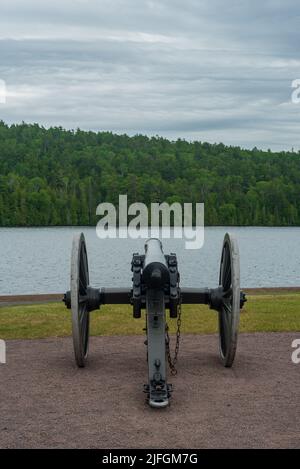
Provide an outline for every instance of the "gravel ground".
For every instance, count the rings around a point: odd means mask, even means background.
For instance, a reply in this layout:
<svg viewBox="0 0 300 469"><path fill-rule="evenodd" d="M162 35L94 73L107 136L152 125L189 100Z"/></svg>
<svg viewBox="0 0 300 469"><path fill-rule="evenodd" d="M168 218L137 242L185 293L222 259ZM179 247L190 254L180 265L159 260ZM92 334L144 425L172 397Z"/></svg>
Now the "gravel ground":
<svg viewBox="0 0 300 469"><path fill-rule="evenodd" d="M71 339L17 340L7 341L7 365L0 365L0 448L111 448L256 448L300 448L300 366L291 362L291 343L294 338L300 338L300 333L276 333L240 334L237 359L232 369L225 369L219 364L217 352L218 348L217 337L213 335L186 335L182 337L178 376L168 379L175 387L170 407L160 410L148 408L142 388L147 379L144 337L139 336L121 337L91 337L89 365L84 369L77 369L74 363Z"/></svg>

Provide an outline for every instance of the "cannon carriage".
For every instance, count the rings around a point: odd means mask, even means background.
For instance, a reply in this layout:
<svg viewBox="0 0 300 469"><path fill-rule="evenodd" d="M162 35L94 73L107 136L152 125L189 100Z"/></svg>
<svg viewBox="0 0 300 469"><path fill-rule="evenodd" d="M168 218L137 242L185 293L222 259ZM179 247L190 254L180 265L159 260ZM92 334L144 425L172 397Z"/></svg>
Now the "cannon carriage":
<svg viewBox="0 0 300 469"><path fill-rule="evenodd" d="M240 276L239 253L237 241L233 235L227 233L224 238L221 255L219 279L217 288L181 288L176 253L164 254L161 241L153 237L146 241L144 254L133 253L131 266L133 285L127 288L95 288L90 285L89 276L87 250L83 233L74 236L72 245L70 290L65 293L63 300L66 306L72 310L72 329L75 358L78 367L84 367L88 356L90 312L98 309L105 304L132 304L134 319L141 318L142 309L146 310L146 335L148 374L148 383L143 386L151 407L160 408L168 406L173 386L167 381L167 369L169 365L172 374L176 374L176 363L178 358L182 304L206 304L218 314L219 330L219 353L222 364L226 367L231 367L236 353L240 310L246 300L245 295L240 289ZM177 327L175 355L172 359L170 352L170 340L166 318L167 310L171 319L177 319Z"/></svg>

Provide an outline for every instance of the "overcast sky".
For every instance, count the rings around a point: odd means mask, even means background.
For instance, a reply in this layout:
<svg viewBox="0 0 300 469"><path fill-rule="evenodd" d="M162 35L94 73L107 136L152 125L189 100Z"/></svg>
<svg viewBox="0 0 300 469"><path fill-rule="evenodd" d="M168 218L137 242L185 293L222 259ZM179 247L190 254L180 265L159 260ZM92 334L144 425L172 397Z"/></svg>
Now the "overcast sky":
<svg viewBox="0 0 300 469"><path fill-rule="evenodd" d="M6 103L0 103L0 118L9 123L25 122L37 122L47 127L51 125L96 130L110 130L118 133L160 135L173 139L181 138L238 145L249 148L300 149L300 105L291 102L292 81L300 77L300 0L148 0L53 0L49 2L38 0L3 0L0 4L0 78L6 82L7 96Z"/></svg>

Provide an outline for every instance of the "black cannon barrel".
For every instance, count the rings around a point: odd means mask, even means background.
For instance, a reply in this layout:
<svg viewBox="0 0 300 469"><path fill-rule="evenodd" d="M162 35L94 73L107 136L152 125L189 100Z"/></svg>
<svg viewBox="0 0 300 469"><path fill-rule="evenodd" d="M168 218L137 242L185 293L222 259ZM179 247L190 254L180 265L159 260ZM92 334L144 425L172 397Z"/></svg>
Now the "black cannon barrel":
<svg viewBox="0 0 300 469"><path fill-rule="evenodd" d="M152 288L163 288L165 284L170 281L170 276L168 266L162 248L162 244L160 240L156 238L151 238L145 242L145 257L143 267L143 271L142 275L143 281L147 287Z"/></svg>

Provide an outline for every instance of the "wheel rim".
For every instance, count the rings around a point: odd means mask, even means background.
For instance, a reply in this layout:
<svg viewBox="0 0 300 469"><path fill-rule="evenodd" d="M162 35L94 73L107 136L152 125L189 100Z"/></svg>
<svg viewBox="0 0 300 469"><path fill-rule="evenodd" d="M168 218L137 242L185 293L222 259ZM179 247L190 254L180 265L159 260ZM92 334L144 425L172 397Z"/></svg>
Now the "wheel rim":
<svg viewBox="0 0 300 469"><path fill-rule="evenodd" d="M85 366L88 354L89 334L89 314L87 302L87 289L89 282L88 262L85 241L83 233L74 236L72 245L71 266L71 297L72 323L73 343L76 362L79 367Z"/></svg>
<svg viewBox="0 0 300 469"><path fill-rule="evenodd" d="M227 233L225 236L222 251L220 269L219 283L222 287L224 292L223 297L222 304L219 311L219 332L220 354L221 360L226 367L230 367L234 360L236 351L237 343L239 321L240 309L240 280L239 253L237 241L233 236Z"/></svg>

